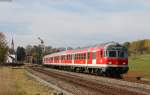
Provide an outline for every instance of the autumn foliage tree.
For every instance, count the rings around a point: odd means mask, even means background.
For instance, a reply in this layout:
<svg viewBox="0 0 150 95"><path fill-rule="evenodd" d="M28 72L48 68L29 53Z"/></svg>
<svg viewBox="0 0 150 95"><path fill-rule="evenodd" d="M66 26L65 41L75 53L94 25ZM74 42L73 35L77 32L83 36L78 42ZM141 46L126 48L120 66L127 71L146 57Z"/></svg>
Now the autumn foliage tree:
<svg viewBox="0 0 150 95"><path fill-rule="evenodd" d="M6 41L5 36L1 31L0 34L0 63L4 63L5 62L7 57L8 47Z"/></svg>
<svg viewBox="0 0 150 95"><path fill-rule="evenodd" d="M146 40L141 40L130 42L126 42L125 41L124 46L128 48L129 55L130 54L137 54L150 53L150 39L144 39Z"/></svg>

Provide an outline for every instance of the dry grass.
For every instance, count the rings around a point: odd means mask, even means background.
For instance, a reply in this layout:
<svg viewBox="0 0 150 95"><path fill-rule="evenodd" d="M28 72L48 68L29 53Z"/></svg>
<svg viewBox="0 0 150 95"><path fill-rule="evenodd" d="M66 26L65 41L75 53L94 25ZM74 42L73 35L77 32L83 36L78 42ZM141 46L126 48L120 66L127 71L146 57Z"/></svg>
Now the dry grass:
<svg viewBox="0 0 150 95"><path fill-rule="evenodd" d="M24 69L13 69L9 67L0 67L0 95L52 95L52 93L54 90L48 88L43 86L38 82L34 80L27 76Z"/></svg>

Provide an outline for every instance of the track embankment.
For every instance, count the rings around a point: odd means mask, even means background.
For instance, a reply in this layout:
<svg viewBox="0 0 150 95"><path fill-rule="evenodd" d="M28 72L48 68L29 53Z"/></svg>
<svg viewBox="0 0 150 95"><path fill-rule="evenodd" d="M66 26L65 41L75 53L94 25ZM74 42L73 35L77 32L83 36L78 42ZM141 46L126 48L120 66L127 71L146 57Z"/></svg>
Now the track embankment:
<svg viewBox="0 0 150 95"><path fill-rule="evenodd" d="M53 69L46 68L40 67L27 67L27 70L33 74L48 82L49 82L54 85L65 91L74 95L148 95L150 92L150 86L148 85L141 84L129 82L114 79L106 78L101 78L103 77L89 75L76 73L72 72L61 71Z"/></svg>

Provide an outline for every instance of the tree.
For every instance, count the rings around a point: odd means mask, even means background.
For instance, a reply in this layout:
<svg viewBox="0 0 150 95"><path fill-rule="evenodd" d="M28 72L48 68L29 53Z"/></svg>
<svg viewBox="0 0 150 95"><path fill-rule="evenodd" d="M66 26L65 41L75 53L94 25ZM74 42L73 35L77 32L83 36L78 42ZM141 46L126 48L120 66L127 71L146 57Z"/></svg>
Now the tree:
<svg viewBox="0 0 150 95"><path fill-rule="evenodd" d="M42 47L39 46L41 45L37 46L33 46L33 49L32 50L35 63L39 64L42 63Z"/></svg>
<svg viewBox="0 0 150 95"><path fill-rule="evenodd" d="M129 44L128 42L124 43L124 46L127 47L128 47L128 49L131 55L132 54L137 54L150 53L150 39L146 39L142 40L134 41Z"/></svg>
<svg viewBox="0 0 150 95"><path fill-rule="evenodd" d="M128 49L128 54L130 57L131 51L129 50L130 44L130 42L126 42L122 45Z"/></svg>
<svg viewBox="0 0 150 95"><path fill-rule="evenodd" d="M0 33L0 63L4 63L6 60L8 51L8 47L5 39L5 35L1 32Z"/></svg>
<svg viewBox="0 0 150 95"><path fill-rule="evenodd" d="M23 62L25 60L26 52L25 54L25 49L22 47L18 47L17 50L16 55L17 53L17 61Z"/></svg>
<svg viewBox="0 0 150 95"><path fill-rule="evenodd" d="M130 44L130 42L125 42L123 45L124 47L129 48Z"/></svg>

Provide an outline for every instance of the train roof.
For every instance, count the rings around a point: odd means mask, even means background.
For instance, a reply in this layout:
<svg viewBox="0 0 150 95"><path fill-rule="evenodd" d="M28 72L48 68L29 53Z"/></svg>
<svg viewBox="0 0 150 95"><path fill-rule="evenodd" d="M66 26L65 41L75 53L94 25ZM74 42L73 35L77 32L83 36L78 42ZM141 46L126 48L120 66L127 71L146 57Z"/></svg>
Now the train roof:
<svg viewBox="0 0 150 95"><path fill-rule="evenodd" d="M46 55L44 56L47 57L54 56L63 55L76 53L87 52L95 50L95 51L101 49L105 49L110 46L114 45L117 46L115 45L121 46L119 43L115 42L110 42L106 43L100 44L84 47L79 49L68 50L55 53Z"/></svg>

